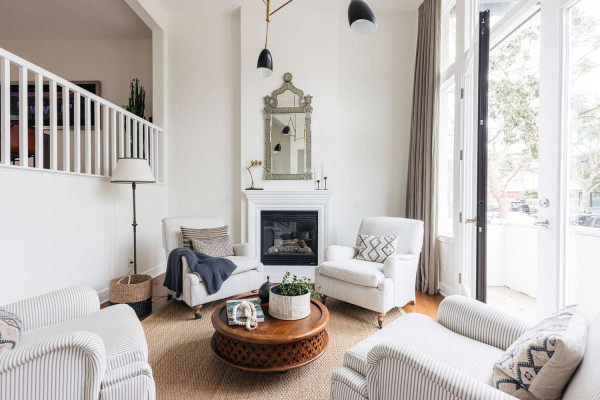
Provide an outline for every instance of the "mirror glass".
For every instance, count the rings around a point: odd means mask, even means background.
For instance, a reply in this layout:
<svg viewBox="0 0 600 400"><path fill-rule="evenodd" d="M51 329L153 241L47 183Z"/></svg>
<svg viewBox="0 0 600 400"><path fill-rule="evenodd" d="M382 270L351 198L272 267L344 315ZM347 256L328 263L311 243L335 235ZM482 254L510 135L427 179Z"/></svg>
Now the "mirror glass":
<svg viewBox="0 0 600 400"><path fill-rule="evenodd" d="M272 114L271 133L272 159L272 165L271 172L275 174L304 174L306 171L306 141L305 118L305 113L283 113L283 114Z"/></svg>
<svg viewBox="0 0 600 400"><path fill-rule="evenodd" d="M312 180L311 143L311 136L312 96L305 95L303 91L292 84L292 76L289 72L284 77L284 83L270 95L264 97L265 105L264 109L265 129L265 180Z"/></svg>

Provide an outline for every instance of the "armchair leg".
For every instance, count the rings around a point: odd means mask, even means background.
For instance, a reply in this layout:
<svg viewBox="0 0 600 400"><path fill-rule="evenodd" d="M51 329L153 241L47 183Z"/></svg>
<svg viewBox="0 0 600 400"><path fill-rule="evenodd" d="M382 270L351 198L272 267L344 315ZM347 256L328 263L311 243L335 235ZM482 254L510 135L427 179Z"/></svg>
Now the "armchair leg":
<svg viewBox="0 0 600 400"><path fill-rule="evenodd" d="M200 311L202 309L203 305L197 305L192 307L194 314L195 319L199 319L202 318L202 314L201 316Z"/></svg>
<svg viewBox="0 0 600 400"><path fill-rule="evenodd" d="M325 304L325 302L328 296L324 295L322 295L320 299L320 302L324 304Z"/></svg>
<svg viewBox="0 0 600 400"><path fill-rule="evenodd" d="M415 305L415 301L413 300L414 301L409 301L408 304L411 305Z"/></svg>
<svg viewBox="0 0 600 400"><path fill-rule="evenodd" d="M379 329L382 329L383 321L384 316L385 318L386 313L376 313L377 318L379 327Z"/></svg>

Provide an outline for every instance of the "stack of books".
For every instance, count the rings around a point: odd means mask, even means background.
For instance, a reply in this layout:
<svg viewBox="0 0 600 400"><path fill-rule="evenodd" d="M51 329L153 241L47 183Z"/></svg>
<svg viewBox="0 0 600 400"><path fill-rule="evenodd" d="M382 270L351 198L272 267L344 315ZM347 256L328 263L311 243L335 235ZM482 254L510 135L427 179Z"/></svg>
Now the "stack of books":
<svg viewBox="0 0 600 400"><path fill-rule="evenodd" d="M228 325L235 325L233 321L233 309L235 305L240 304L244 301L247 301L254 304L257 314L257 319L259 323L264 321L264 313L260 305L261 301L259 298L250 298L252 299L234 300L227 300L226 304L228 319ZM238 321L245 323L247 319L245 315L244 310L240 307L238 307L236 317Z"/></svg>

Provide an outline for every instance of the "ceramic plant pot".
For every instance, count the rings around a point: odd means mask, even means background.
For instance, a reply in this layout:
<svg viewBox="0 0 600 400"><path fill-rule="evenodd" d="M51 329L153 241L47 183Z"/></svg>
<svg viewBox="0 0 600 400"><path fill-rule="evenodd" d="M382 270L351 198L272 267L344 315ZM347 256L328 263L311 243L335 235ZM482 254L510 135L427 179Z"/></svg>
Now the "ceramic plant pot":
<svg viewBox="0 0 600 400"><path fill-rule="evenodd" d="M269 297L269 306L268 310L269 314L275 318L283 320L297 320L305 318L310 315L310 293L298 296L283 296L279 294L279 287L273 287L270 292Z"/></svg>

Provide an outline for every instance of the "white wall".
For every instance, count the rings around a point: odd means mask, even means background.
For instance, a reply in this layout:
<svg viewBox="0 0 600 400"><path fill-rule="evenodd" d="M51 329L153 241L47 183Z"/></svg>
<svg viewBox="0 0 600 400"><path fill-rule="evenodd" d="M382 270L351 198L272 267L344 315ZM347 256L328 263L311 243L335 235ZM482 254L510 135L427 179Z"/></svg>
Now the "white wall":
<svg viewBox="0 0 600 400"><path fill-rule="evenodd" d="M102 178L78 177L42 172L27 172L0 168L0 185L5 195L0 197L0 301L3 304L67 286L83 284L88 285L99 291L102 301L107 298L109 280L128 272L128 257L133 256L132 233L131 223L132 217L131 186L113 184ZM138 185L137 197L138 237L138 260L139 272L149 271L153 276L163 271L165 258L162 248L161 229L161 218L166 215L166 185Z"/></svg>
<svg viewBox="0 0 600 400"><path fill-rule="evenodd" d="M369 36L357 35L348 28L346 8L341 9L339 24L339 60L338 65L339 87L338 96L339 100L337 154L337 175L335 205L338 216L337 221L338 239L341 244L354 245L361 219L370 216L404 216L407 177L416 41L417 14L392 12L377 14L380 29L377 35Z"/></svg>
<svg viewBox="0 0 600 400"><path fill-rule="evenodd" d="M129 84L133 78L138 77L146 90L146 118L152 116L152 39L146 39L75 40L55 39L18 40L0 38L0 47L9 51L53 73L70 81L101 81L101 97L119 105L127 105L129 97ZM13 73L13 80L17 80L17 75Z"/></svg>
<svg viewBox="0 0 600 400"><path fill-rule="evenodd" d="M168 143L169 215L209 215L222 217L229 226L235 240L239 237L239 224L240 178L239 170L240 128L240 39L239 14L223 13L209 14L188 3L177 9L177 13L170 16L167 43L167 117L169 122Z"/></svg>

